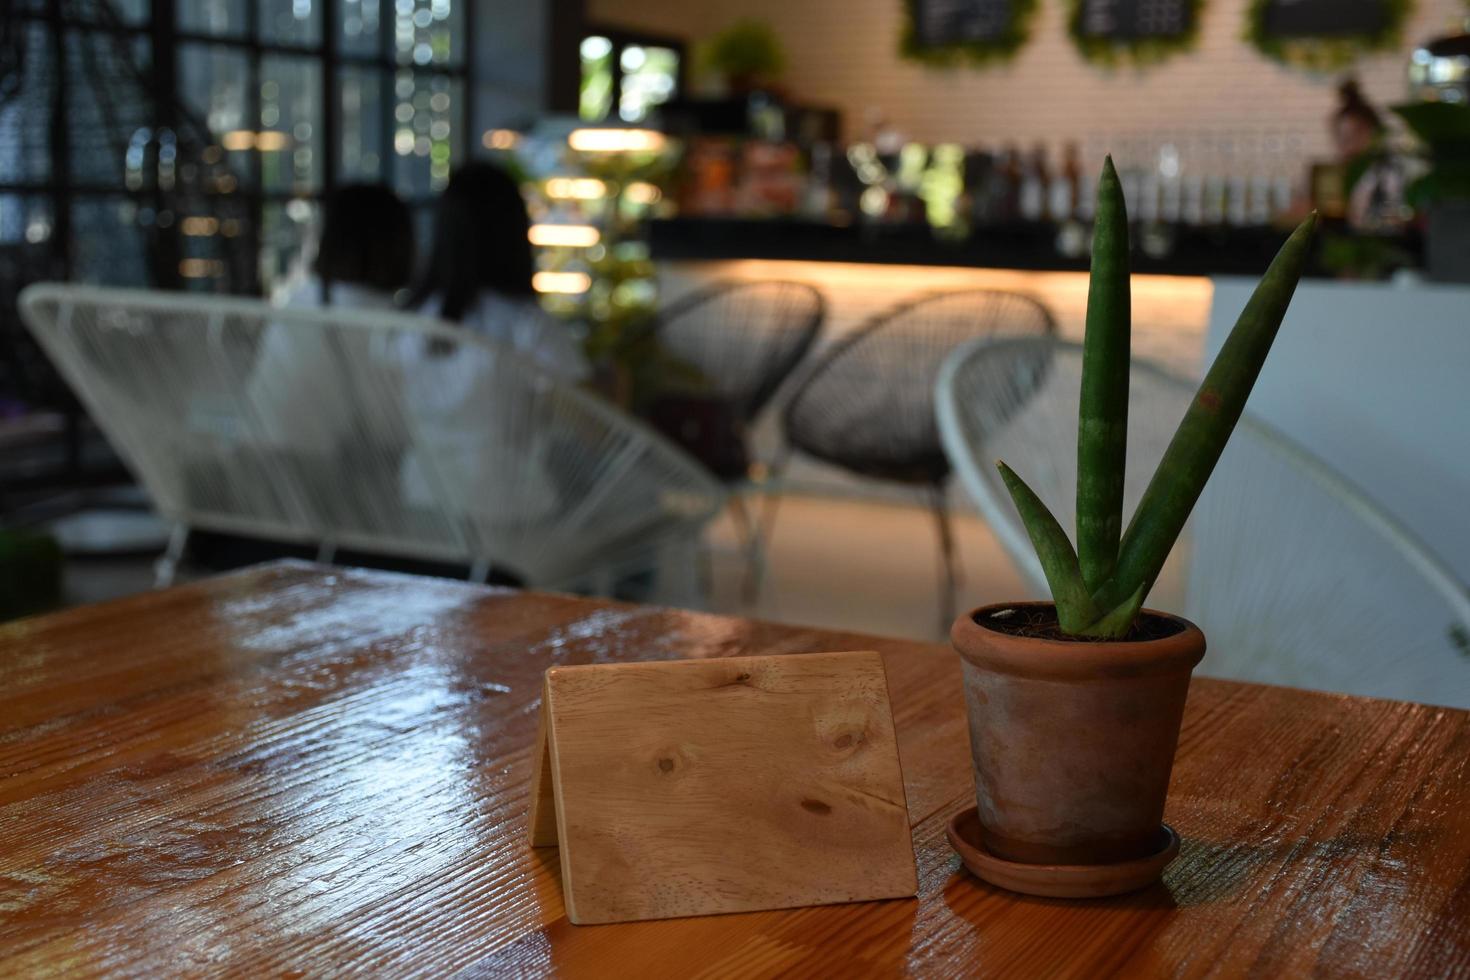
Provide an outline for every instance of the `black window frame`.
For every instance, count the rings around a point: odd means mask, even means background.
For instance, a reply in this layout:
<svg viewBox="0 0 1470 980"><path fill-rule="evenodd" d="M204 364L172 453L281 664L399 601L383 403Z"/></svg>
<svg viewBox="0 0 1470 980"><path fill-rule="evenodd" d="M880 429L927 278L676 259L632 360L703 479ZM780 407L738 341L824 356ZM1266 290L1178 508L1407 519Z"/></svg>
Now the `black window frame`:
<svg viewBox="0 0 1470 980"><path fill-rule="evenodd" d="M394 0L378 0L379 48L375 54L342 52L338 20L340 0L318 0L321 20L320 42L312 45L261 40L257 0L245 0L246 24L240 36L212 35L178 28L178 5L192 0L151 0L148 19L136 24L125 23L106 0L93 0L90 9L104 12L103 18L72 16L72 0L46 0L38 6L8 10L18 30L27 31L36 23L45 24L56 80L50 109L48 179L41 181L0 181L0 194L45 199L50 206L50 263L55 275L72 280L76 262L72 230L74 209L81 200L130 198L141 205L151 204L154 192L74 180L69 128L56 122L66 119L70 96L66 44L70 33L150 41L148 80L154 128L178 128L180 118L179 64L184 45L201 45L247 53L246 118L259 125L262 62L272 56L311 58L320 65L321 90L322 156L319 185L314 191L264 189L261 179L261 154L247 154L250 178L232 193L246 202L248 273L241 285L246 292L261 293L260 259L266 208L298 199L319 202L339 185L357 180L340 174L341 109L337 81L342 66L376 69L381 77L380 180L391 187L395 132L393 86L399 71L446 77L459 83L457 155L468 160L478 143L474 133L476 82L473 46L476 33L474 0L455 0L462 14L463 54L457 63L420 65L400 62L393 46ZM154 252L146 287L183 289L185 280L180 270L180 222L153 231ZM406 196L405 201L417 213L430 206L432 195Z"/></svg>
<svg viewBox="0 0 1470 980"><path fill-rule="evenodd" d="M577 41L578 54L576 75L579 91L581 78L580 44L585 38L598 37L606 38L612 46L611 56L612 84L608 111L601 120L581 120L586 123L607 122L620 125L624 124L620 114L623 80L622 56L625 49L633 46L670 49L676 52L678 59L678 68L675 80L674 100L684 98L689 70L687 41L679 37L593 23L581 26ZM572 110L579 115L580 103Z"/></svg>

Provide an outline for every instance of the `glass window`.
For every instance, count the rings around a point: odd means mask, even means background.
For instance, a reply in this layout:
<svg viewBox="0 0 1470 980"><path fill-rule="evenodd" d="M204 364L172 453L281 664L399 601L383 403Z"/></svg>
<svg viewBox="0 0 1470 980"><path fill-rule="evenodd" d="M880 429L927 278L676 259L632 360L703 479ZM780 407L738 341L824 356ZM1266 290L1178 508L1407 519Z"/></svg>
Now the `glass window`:
<svg viewBox="0 0 1470 980"><path fill-rule="evenodd" d="M69 19L89 23L112 23L114 18L127 26L141 26L147 24L151 16L151 0L111 0L107 3L68 3L63 6L64 15ZM46 0L21 0L19 9L43 12L47 6Z"/></svg>
<svg viewBox="0 0 1470 980"><path fill-rule="evenodd" d="M422 197L441 190L447 183L452 166L459 161L464 141L458 130L458 116L462 95L462 81L443 75L426 76L400 69L394 84L393 186L404 197Z"/></svg>
<svg viewBox="0 0 1470 980"><path fill-rule="evenodd" d="M53 230L53 219L50 203L47 199L38 195L22 195L0 194L0 246L11 247L21 245L40 245L49 241Z"/></svg>
<svg viewBox="0 0 1470 980"><path fill-rule="evenodd" d="M204 35L234 37L244 35L247 25L246 0L183 0L177 4L177 25L180 32Z"/></svg>
<svg viewBox="0 0 1470 980"><path fill-rule="evenodd" d="M322 136L321 105L321 62L313 58L273 55L262 58L261 67L259 131L256 135L256 148L260 158L262 187L268 191L313 191L321 186Z"/></svg>
<svg viewBox="0 0 1470 980"><path fill-rule="evenodd" d="M150 186L161 178L166 182L173 176L177 163L172 139L154 131L152 105L147 88L149 75L148 40L112 34L71 31L66 36L68 84L68 125L71 179L88 186L132 187L146 177Z"/></svg>
<svg viewBox="0 0 1470 980"><path fill-rule="evenodd" d="M580 46L581 74L579 108L579 115L583 120L598 121L605 119L611 110L614 80L613 67L613 45L607 37L590 36L583 39Z"/></svg>
<svg viewBox="0 0 1470 980"><path fill-rule="evenodd" d="M378 56L382 50L379 15L380 0L337 0L340 4L338 11L338 21L340 33L339 47L342 54L358 56Z"/></svg>
<svg viewBox="0 0 1470 980"><path fill-rule="evenodd" d="M249 65L246 53L237 49L199 44L182 44L179 50L179 80L185 105L192 110L220 145L224 153L223 166L248 185L254 171L251 156L255 148L255 128L247 116L248 109Z"/></svg>
<svg viewBox="0 0 1470 980"><path fill-rule="evenodd" d="M400 64L421 67L460 66L464 61L463 0L459 4L448 0L394 0L393 31L395 60Z"/></svg>
<svg viewBox="0 0 1470 980"><path fill-rule="evenodd" d="M176 0L168 20L152 23L154 0L77 3L72 0L13 0L20 57L0 103L0 244L29 245L62 275L85 281L240 291L280 281L303 248L321 194L335 182L386 181L410 201L422 220L468 143L463 123L468 68L467 0ZM154 90L157 63L177 66L177 91L161 95ZM51 13L61 3L65 60L55 65ZM58 86L65 93L66 117L50 126ZM617 109L618 52L612 53L611 107ZM324 68L328 39L341 55L331 75ZM53 143L68 152L52 162ZM330 155L338 172L323 172ZM65 243L53 228L68 229ZM328 19L336 36L324 37Z"/></svg>
<svg viewBox="0 0 1470 980"><path fill-rule="evenodd" d="M50 119L50 94L55 68L45 26L34 22L26 30L25 43L27 52L19 87L0 102L0 183L44 183L50 179L50 159L49 126L37 125L36 120Z"/></svg>
<svg viewBox="0 0 1470 980"><path fill-rule="evenodd" d="M72 203L73 279L78 282L107 285L137 285L151 281L147 265L149 234L159 218L151 207L143 206L124 196L82 196Z"/></svg>
<svg viewBox="0 0 1470 980"><path fill-rule="evenodd" d="M298 45L319 45L321 41L321 4L329 0L257 0L258 32L260 41L269 44Z"/></svg>
<svg viewBox="0 0 1470 980"><path fill-rule="evenodd" d="M179 233L179 249L181 257L180 277L187 288L216 292L232 282L247 281L253 264L248 253L250 219L246 202L237 195L201 195L180 203L180 212L175 218Z"/></svg>
<svg viewBox="0 0 1470 980"><path fill-rule="evenodd" d="M340 100L339 177L344 181L375 181L383 178L384 164L381 155L384 134L383 73L376 68L344 67L339 70L337 88Z"/></svg>
<svg viewBox="0 0 1470 980"><path fill-rule="evenodd" d="M620 64L622 76L619 104L619 117L626 122L638 122L644 120L652 107L665 103L675 94L679 65L678 53L668 48L637 45L629 45L621 51Z"/></svg>
<svg viewBox="0 0 1470 980"><path fill-rule="evenodd" d="M318 208L314 202L302 197L284 202L268 202L263 211L259 266L261 280L267 294L277 289L303 270L314 249L313 237Z"/></svg>

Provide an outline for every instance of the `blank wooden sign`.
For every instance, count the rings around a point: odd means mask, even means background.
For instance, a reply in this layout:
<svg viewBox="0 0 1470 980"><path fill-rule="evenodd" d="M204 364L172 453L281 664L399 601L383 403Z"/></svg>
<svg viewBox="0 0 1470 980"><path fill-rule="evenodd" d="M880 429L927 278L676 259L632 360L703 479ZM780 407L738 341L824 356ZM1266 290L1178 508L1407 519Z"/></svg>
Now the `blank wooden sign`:
<svg viewBox="0 0 1470 980"><path fill-rule="evenodd" d="M531 817L533 845L559 845L565 906L572 923L586 924L746 911L913 896L918 887L903 785L882 660L875 651L558 667L546 672L540 736L542 743Z"/></svg>

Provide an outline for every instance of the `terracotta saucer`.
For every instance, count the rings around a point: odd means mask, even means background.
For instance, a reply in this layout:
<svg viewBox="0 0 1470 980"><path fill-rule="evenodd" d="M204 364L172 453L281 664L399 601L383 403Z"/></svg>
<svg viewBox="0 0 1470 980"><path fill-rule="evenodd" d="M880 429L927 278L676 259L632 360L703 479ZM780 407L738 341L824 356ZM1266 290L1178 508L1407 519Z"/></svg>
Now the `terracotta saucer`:
<svg viewBox="0 0 1470 980"><path fill-rule="evenodd" d="M1142 889L1156 882L1164 869L1178 854L1180 843L1177 833L1165 823L1161 827L1161 848L1153 854L1129 862L1101 865L1040 865L1012 862L993 855L980 843L978 809L973 806L956 814L948 824L946 836L970 872L994 885L1028 895L1059 898L1090 898L1117 895Z"/></svg>

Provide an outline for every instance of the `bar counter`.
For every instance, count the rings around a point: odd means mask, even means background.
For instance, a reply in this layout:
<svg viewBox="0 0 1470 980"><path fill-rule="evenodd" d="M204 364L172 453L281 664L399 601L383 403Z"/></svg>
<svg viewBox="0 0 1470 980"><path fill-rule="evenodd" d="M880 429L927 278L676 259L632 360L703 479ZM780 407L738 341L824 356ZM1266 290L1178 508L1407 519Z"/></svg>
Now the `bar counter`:
<svg viewBox="0 0 1470 980"><path fill-rule="evenodd" d="M651 255L657 261L678 261L746 259L1005 269L1023 271L1087 271L1089 263L1086 228L1077 225L1067 255L1059 247L1060 228L1050 224L1020 224L982 227L962 240L944 240L925 225L840 225L807 220L681 217L652 221L647 229ZM1227 227L1158 226L1136 229L1132 271L1148 275L1199 276L1223 275L1260 276L1290 231L1271 226Z"/></svg>

